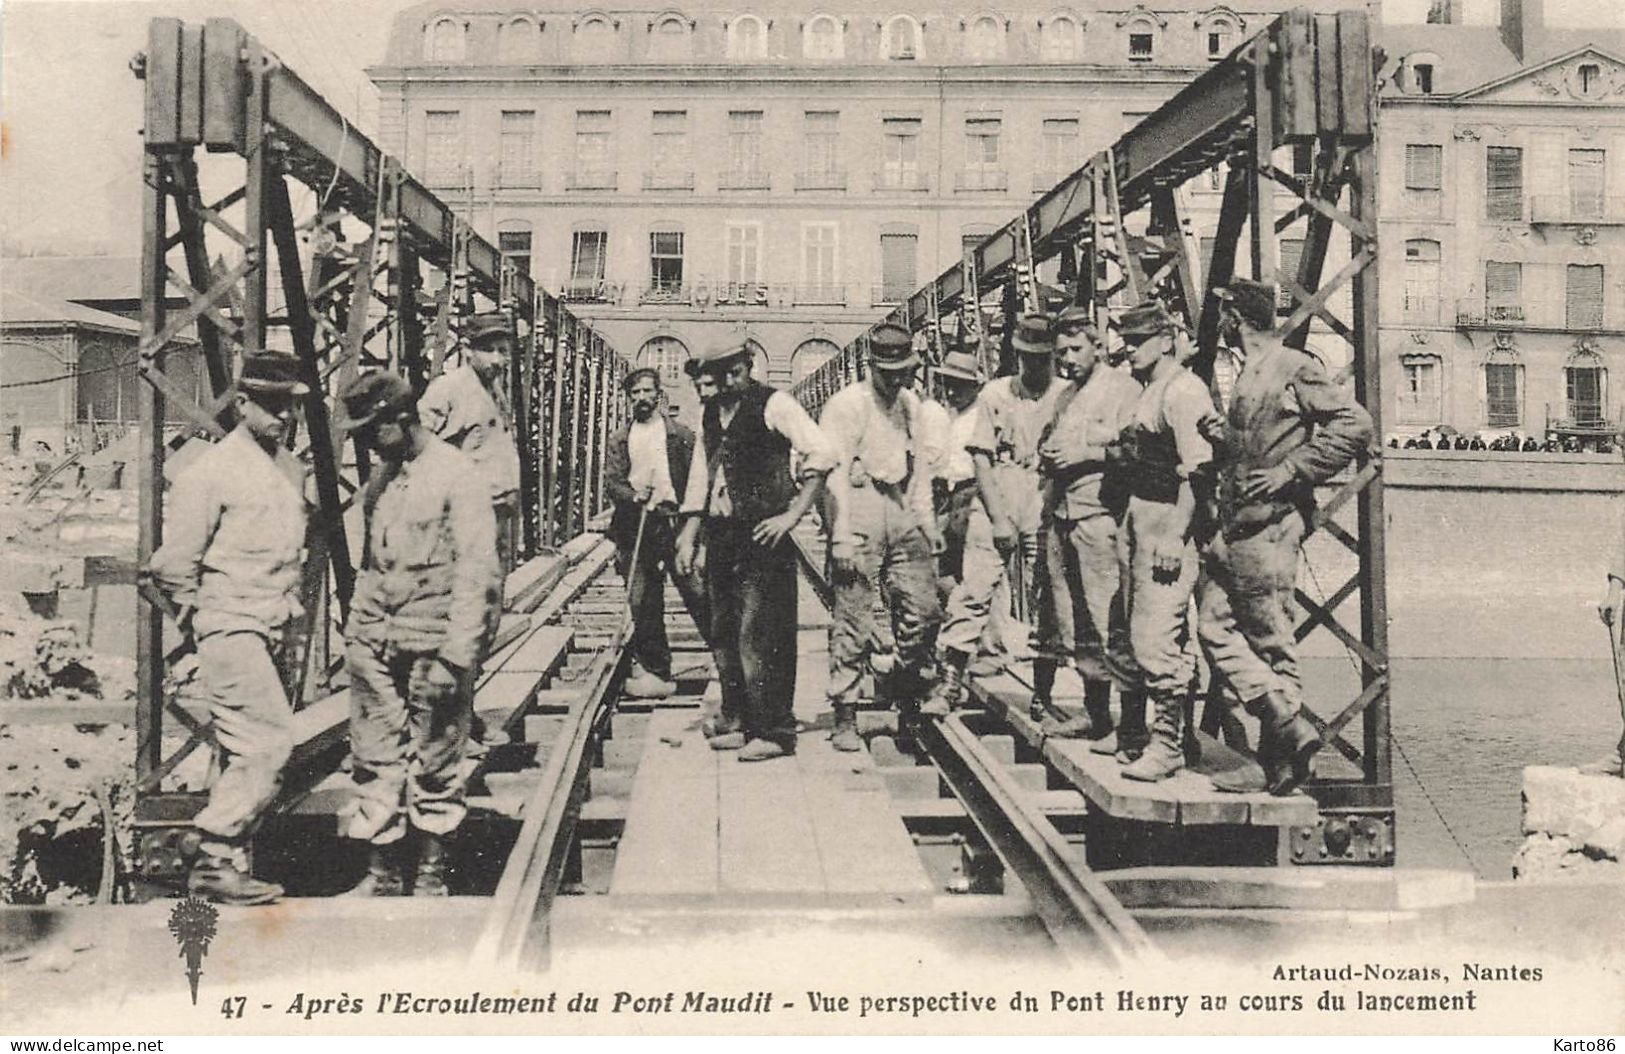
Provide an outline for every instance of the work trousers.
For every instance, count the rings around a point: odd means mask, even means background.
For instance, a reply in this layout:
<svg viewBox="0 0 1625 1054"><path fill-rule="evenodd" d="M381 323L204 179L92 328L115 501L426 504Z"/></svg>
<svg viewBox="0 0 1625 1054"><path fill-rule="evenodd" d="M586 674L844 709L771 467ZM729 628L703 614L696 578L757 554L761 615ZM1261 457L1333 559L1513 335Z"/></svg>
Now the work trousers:
<svg viewBox="0 0 1625 1054"><path fill-rule="evenodd" d="M1037 652L1056 661L1071 657L1085 682L1113 681L1124 691L1139 690L1143 677L1130 644L1117 545L1118 524L1108 512L1077 519L1053 518L1043 533L1043 552L1038 571Z"/></svg>
<svg viewBox="0 0 1625 1054"><path fill-rule="evenodd" d="M867 487L854 490L852 517L856 543L857 574L833 576L834 601L829 639L830 675L828 693L832 704L844 705L857 703L862 676L877 640L876 625L877 591L889 616L890 639L897 663L892 675L904 691L917 696L929 689L928 670L933 669L932 640L942 616L935 578L935 558L917 513L903 505L898 497Z"/></svg>
<svg viewBox="0 0 1625 1054"><path fill-rule="evenodd" d="M785 539L768 548L750 538L755 523L728 518L707 518L705 525L707 537L707 572L705 578L711 616L710 638L722 694L721 717L725 724L736 724L747 738L777 742L793 752L797 735L793 710L797 657L797 571L792 541Z"/></svg>
<svg viewBox="0 0 1625 1054"><path fill-rule="evenodd" d="M702 578L698 570L684 576L676 571L674 555L676 529L670 516L652 511L646 518L641 545L634 540L617 549L616 566L626 582L633 626L630 648L632 656L643 670L664 680L671 678L671 654L665 622L665 583L669 574L704 639L710 636L710 612ZM637 567L632 566L633 548L637 550Z"/></svg>
<svg viewBox="0 0 1625 1054"><path fill-rule="evenodd" d="M466 671L454 686L429 679L430 666L440 664L435 654L395 649L392 645L350 640L346 654L350 678L352 777L355 795L345 834L381 846L401 840L409 827L442 837L454 831L466 814L465 795L467 771L461 764L472 714L472 671Z"/></svg>
<svg viewBox="0 0 1625 1054"><path fill-rule="evenodd" d="M971 510L967 526L961 578L950 593L939 639L941 647L974 656L987 636L988 627L1009 614L1011 587L1007 579L1007 565L994 546L991 522L979 504ZM1021 564L1026 570L1025 580L1032 583L1039 549L1038 525L1035 521L1030 531L1017 522Z"/></svg>
<svg viewBox="0 0 1625 1054"><path fill-rule="evenodd" d="M1126 584L1126 610L1132 654L1143 672L1144 688L1150 695L1164 698L1181 697L1189 691L1195 671L1195 653L1191 642L1190 605L1199 570L1199 559L1195 542L1186 538L1181 549L1181 560L1177 574L1164 574L1153 569L1151 542L1172 533L1173 504L1132 497L1118 536L1119 575Z"/></svg>
<svg viewBox="0 0 1625 1054"><path fill-rule="evenodd" d="M204 837L204 848L217 855L229 855L245 865L244 847L280 788L282 770L293 750L292 713L267 636L251 631L205 633L197 642L202 677L220 755L221 774L210 790L209 802L192 822Z"/></svg>
<svg viewBox="0 0 1625 1054"><path fill-rule="evenodd" d="M1198 599L1200 641L1214 669L1226 679L1240 701L1249 701L1276 690L1290 700L1295 712L1301 704L1301 687L1295 641L1296 610L1294 600L1299 550L1304 534L1304 519L1294 513L1249 535L1232 540L1217 536L1205 555Z"/></svg>

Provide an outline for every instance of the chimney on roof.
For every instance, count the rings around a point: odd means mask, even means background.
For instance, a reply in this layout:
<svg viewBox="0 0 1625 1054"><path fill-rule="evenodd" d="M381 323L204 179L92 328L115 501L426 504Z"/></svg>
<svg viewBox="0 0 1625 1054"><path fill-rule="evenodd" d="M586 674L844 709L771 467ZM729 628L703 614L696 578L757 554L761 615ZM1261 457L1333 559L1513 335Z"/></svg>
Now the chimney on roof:
<svg viewBox="0 0 1625 1054"><path fill-rule="evenodd" d="M1545 0L1501 0L1501 12L1500 29L1502 39L1520 63L1526 63L1538 54L1542 36L1545 28Z"/></svg>

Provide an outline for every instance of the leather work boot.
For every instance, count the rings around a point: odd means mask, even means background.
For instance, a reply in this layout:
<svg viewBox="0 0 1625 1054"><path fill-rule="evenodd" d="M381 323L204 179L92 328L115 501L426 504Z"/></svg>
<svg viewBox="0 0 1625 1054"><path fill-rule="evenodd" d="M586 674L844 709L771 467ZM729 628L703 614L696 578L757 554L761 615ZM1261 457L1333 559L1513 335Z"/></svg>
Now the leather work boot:
<svg viewBox="0 0 1625 1054"><path fill-rule="evenodd" d="M1263 793L1268 785L1265 772L1260 763L1249 760L1237 768L1211 773L1209 779L1215 790L1230 793ZM1268 724L1261 726L1259 750L1257 756L1261 758L1266 754L1266 744L1271 736Z"/></svg>
<svg viewBox="0 0 1625 1054"><path fill-rule="evenodd" d="M404 879L398 857L398 845L392 844L383 846L375 845L370 847L367 875L358 884L343 895L349 897L397 897L405 895Z"/></svg>
<svg viewBox="0 0 1625 1054"><path fill-rule="evenodd" d="M1043 729L1046 735L1059 738L1072 738L1098 741L1110 735L1113 729L1109 705L1111 686L1110 681L1090 681L1085 683L1084 713L1060 722L1047 721Z"/></svg>
<svg viewBox="0 0 1625 1054"><path fill-rule="evenodd" d="M187 877L187 891L192 895L213 902L237 906L252 906L270 904L285 895L281 885L253 878L231 855L215 852L203 847L194 862Z"/></svg>
<svg viewBox="0 0 1625 1054"><path fill-rule="evenodd" d="M628 677L623 686L623 694L629 699L660 699L669 697L677 691L675 682L661 678L647 671L639 670Z"/></svg>
<svg viewBox="0 0 1625 1054"><path fill-rule="evenodd" d="M1261 729L1259 759L1265 775L1269 793L1276 796L1289 795L1312 775L1312 758L1322 745L1320 737L1313 725L1300 715L1290 699L1278 690L1248 702L1247 709L1259 718Z"/></svg>
<svg viewBox="0 0 1625 1054"><path fill-rule="evenodd" d="M1091 746L1091 752L1115 755L1118 762L1125 765L1137 759L1144 750L1149 738L1145 720L1146 710L1146 698L1142 691L1132 691L1121 694L1121 719L1114 734L1102 738Z"/></svg>
<svg viewBox="0 0 1625 1054"><path fill-rule="evenodd" d="M746 744L737 757L739 762L755 762L769 760L774 758L791 756L795 752L779 742L761 739L755 739Z"/></svg>
<svg viewBox="0 0 1625 1054"><path fill-rule="evenodd" d="M1178 696L1159 696L1154 699L1154 715L1150 741L1138 758L1124 767L1121 774L1124 778L1145 782L1158 782L1184 769L1183 730L1185 711L1185 700Z"/></svg>
<svg viewBox="0 0 1625 1054"><path fill-rule="evenodd" d="M442 836L421 832L417 869L412 895L416 897L445 897L449 895L445 882L445 842Z"/></svg>
<svg viewBox="0 0 1625 1054"><path fill-rule="evenodd" d="M1029 717L1037 723L1051 716L1053 689L1058 664L1053 658L1037 657L1033 664L1034 677L1033 684L1033 693L1029 706Z"/></svg>
<svg viewBox="0 0 1625 1054"><path fill-rule="evenodd" d="M836 703L834 707L834 728L830 737L832 749L842 752L856 752L863 749L863 743L858 730L856 719L856 708L851 704Z"/></svg>
<svg viewBox="0 0 1625 1054"><path fill-rule="evenodd" d="M943 717L961 707L965 692L965 680L968 658L965 653L949 649L941 666L937 684L920 710L921 716L934 717Z"/></svg>
<svg viewBox="0 0 1625 1054"><path fill-rule="evenodd" d="M739 750L746 745L746 738L742 731L730 731L709 737L706 742L712 750L719 751Z"/></svg>

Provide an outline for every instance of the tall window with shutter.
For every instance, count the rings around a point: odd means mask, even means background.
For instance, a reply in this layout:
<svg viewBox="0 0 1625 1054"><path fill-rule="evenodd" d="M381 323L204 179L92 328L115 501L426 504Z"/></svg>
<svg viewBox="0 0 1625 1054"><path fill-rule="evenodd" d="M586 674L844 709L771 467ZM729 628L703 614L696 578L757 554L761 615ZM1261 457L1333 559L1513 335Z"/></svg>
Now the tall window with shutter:
<svg viewBox="0 0 1625 1054"><path fill-rule="evenodd" d="M512 261L520 274L529 276L531 260L531 231L503 231L498 234L499 243L498 248L504 258Z"/></svg>
<svg viewBox="0 0 1625 1054"><path fill-rule="evenodd" d="M763 111L730 111L728 118L729 175L735 179L752 181L760 178L762 170L762 153Z"/></svg>
<svg viewBox="0 0 1625 1054"><path fill-rule="evenodd" d="M1397 394L1398 421L1409 424L1433 424L1439 420L1441 407L1440 388L1440 360L1433 356L1413 356L1401 360L1401 386Z"/></svg>
<svg viewBox="0 0 1625 1054"><path fill-rule="evenodd" d="M1041 176L1049 186L1077 169L1079 162L1079 120L1075 118L1046 118L1042 123L1041 156Z"/></svg>
<svg viewBox="0 0 1625 1054"><path fill-rule="evenodd" d="M611 111L583 110L576 113L575 158L577 186L612 186L612 134Z"/></svg>
<svg viewBox="0 0 1625 1054"><path fill-rule="evenodd" d="M1486 218L1493 221L1506 222L1517 222L1523 219L1523 150L1513 147L1491 146L1486 148Z"/></svg>
<svg viewBox="0 0 1625 1054"><path fill-rule="evenodd" d="M1407 144L1405 156L1405 203L1409 214L1418 217L1436 217L1440 215L1442 196L1442 146L1435 144Z"/></svg>
<svg viewBox="0 0 1625 1054"><path fill-rule="evenodd" d="M686 111L653 111L652 118L651 183L653 188L669 188L689 186L690 166Z"/></svg>
<svg viewBox="0 0 1625 1054"><path fill-rule="evenodd" d="M804 173L827 178L839 172L839 111L805 111L804 116Z"/></svg>
<svg viewBox="0 0 1625 1054"><path fill-rule="evenodd" d="M448 186L459 185L462 181L464 153L461 111L428 111L426 115L426 179L431 185Z"/></svg>
<svg viewBox="0 0 1625 1054"><path fill-rule="evenodd" d="M501 112L499 170L500 185L504 187L529 187L537 184L534 162L534 140L535 110L513 111L505 110Z"/></svg>
<svg viewBox="0 0 1625 1054"><path fill-rule="evenodd" d="M1596 426L1604 421L1603 404L1604 400L1605 376L1603 368L1590 360L1572 363L1565 368L1566 391L1569 415L1576 425L1583 427Z"/></svg>
<svg viewBox="0 0 1625 1054"><path fill-rule="evenodd" d="M810 222L802 224L802 290L798 297L802 302L815 304L835 302L839 291L837 264L838 225L831 222Z"/></svg>
<svg viewBox="0 0 1625 1054"><path fill-rule="evenodd" d="M571 278L570 293L575 296L595 296L606 276L607 231L602 230L577 230L572 234Z"/></svg>
<svg viewBox="0 0 1625 1054"><path fill-rule="evenodd" d="M761 278L760 268L762 227L759 222L729 223L727 229L727 270L729 283L740 289L749 286L753 287Z"/></svg>
<svg viewBox="0 0 1625 1054"><path fill-rule="evenodd" d="M1570 149L1568 153L1569 194L1570 218L1576 220L1602 220L1604 213L1605 175L1605 151L1598 149Z"/></svg>
<svg viewBox="0 0 1625 1054"><path fill-rule="evenodd" d="M883 159L882 182L885 187L911 187L917 184L919 176L919 141L922 123L919 118L884 118L883 123Z"/></svg>
<svg viewBox="0 0 1625 1054"><path fill-rule="evenodd" d="M1488 321L1513 322L1522 321L1524 317L1521 290L1522 264L1515 262L1487 261L1485 265L1485 313Z"/></svg>
<svg viewBox="0 0 1625 1054"><path fill-rule="evenodd" d="M1519 394L1519 378L1521 367L1514 363L1489 363L1485 365L1486 426L1501 428L1518 426L1521 419L1521 400Z"/></svg>
<svg viewBox="0 0 1625 1054"><path fill-rule="evenodd" d="M917 282L917 235L912 233L892 233L880 235L882 277L881 300L885 303L899 302L914 292Z"/></svg>
<svg viewBox="0 0 1625 1054"><path fill-rule="evenodd" d="M1412 239L1405 243L1406 261L1404 295L1404 309L1407 320L1430 322L1437 321L1440 284L1440 243L1425 239Z"/></svg>
<svg viewBox="0 0 1625 1054"><path fill-rule="evenodd" d="M1566 270L1566 324L1568 328L1586 330L1601 329L1603 322L1604 267L1600 265L1569 265Z"/></svg>
<svg viewBox="0 0 1625 1054"><path fill-rule="evenodd" d="M650 277L651 291L657 294L674 295L681 292L684 282L684 234L680 231L655 231L650 234Z"/></svg>

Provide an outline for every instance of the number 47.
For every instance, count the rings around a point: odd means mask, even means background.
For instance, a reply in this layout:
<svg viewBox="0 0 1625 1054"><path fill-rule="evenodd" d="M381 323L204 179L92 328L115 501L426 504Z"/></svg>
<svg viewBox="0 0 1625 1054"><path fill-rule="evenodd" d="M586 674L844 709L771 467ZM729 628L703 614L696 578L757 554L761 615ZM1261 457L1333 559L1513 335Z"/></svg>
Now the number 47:
<svg viewBox="0 0 1625 1054"><path fill-rule="evenodd" d="M240 995L226 998L222 1003L221 1010L223 1017L230 1019L239 1019L243 1017L247 997Z"/></svg>

